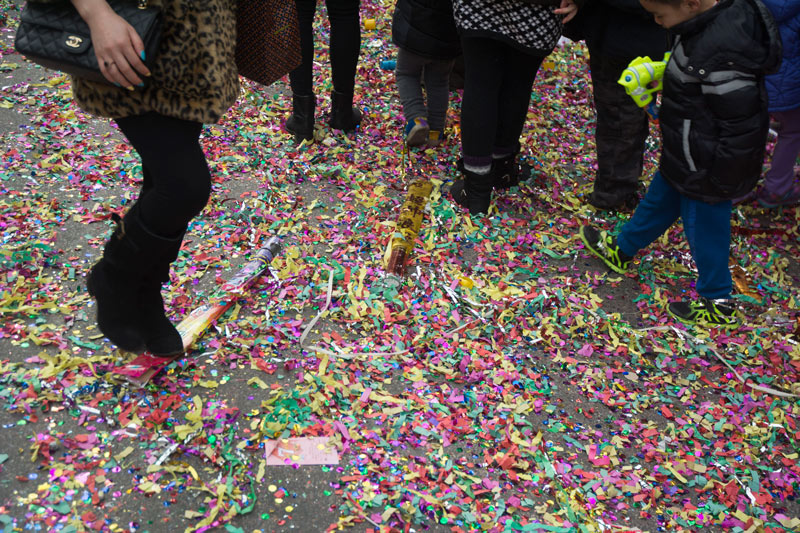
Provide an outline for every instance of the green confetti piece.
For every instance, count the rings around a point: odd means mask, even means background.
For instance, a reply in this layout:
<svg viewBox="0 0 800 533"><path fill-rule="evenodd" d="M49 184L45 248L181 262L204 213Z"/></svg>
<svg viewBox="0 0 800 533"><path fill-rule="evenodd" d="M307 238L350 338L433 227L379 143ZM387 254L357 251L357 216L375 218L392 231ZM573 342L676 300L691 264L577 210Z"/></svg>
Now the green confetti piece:
<svg viewBox="0 0 800 533"><path fill-rule="evenodd" d="M70 505L67 502L63 501L58 504L53 506L52 509L59 513L63 515L66 515L70 513L71 509Z"/></svg>
<svg viewBox="0 0 800 533"><path fill-rule="evenodd" d="M91 342L85 341L76 336L69 336L68 339L78 346L89 349L96 350L100 350L101 346L97 344Z"/></svg>

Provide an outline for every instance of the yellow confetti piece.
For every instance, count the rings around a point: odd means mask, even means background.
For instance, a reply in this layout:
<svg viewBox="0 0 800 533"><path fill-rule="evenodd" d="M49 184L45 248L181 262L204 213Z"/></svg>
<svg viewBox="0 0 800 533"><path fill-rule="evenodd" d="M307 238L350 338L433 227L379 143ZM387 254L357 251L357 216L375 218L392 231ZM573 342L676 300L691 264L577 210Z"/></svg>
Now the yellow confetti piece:
<svg viewBox="0 0 800 533"><path fill-rule="evenodd" d="M258 470L255 478L257 482L261 482L262 481L265 474L266 461L262 460L260 460Z"/></svg>
<svg viewBox="0 0 800 533"><path fill-rule="evenodd" d="M264 381L257 377L254 377L250 379L245 383L250 386L255 384L256 385L261 389L268 389L269 387Z"/></svg>
<svg viewBox="0 0 800 533"><path fill-rule="evenodd" d="M678 473L672 465L673 464L666 463L665 462L664 467L672 473L677 479L683 483L687 483L688 481L687 479L683 477L680 473Z"/></svg>
<svg viewBox="0 0 800 533"><path fill-rule="evenodd" d="M144 481L139 484L139 488L142 492L150 494L157 494L161 492L161 488L158 484L151 481Z"/></svg>
<svg viewBox="0 0 800 533"><path fill-rule="evenodd" d="M791 518L780 515L775 517L776 521L778 521L781 525L785 527L791 531L795 531L800 530L800 518Z"/></svg>
<svg viewBox="0 0 800 533"><path fill-rule="evenodd" d="M120 462L131 453L133 452L134 448L129 446L130 447L127 447L121 452L115 455L114 454L114 459L118 462Z"/></svg>

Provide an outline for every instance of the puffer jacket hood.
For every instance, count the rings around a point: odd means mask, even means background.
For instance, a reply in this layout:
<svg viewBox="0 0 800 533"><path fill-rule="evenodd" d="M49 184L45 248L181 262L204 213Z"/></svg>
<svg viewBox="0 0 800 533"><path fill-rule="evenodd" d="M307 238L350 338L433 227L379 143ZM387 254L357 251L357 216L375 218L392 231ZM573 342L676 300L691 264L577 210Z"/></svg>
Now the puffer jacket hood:
<svg viewBox="0 0 800 533"><path fill-rule="evenodd" d="M666 70L660 117L663 148L661 162L662 175L683 194L692 198L712 203L743 196L753 188L761 173L768 129L767 95L764 80L766 74L776 71L780 64L782 47L776 24L768 9L757 0L722 0L711 9L670 29L676 35L672 56Z"/></svg>
<svg viewBox="0 0 800 533"><path fill-rule="evenodd" d="M723 0L710 10L690 20L671 28L671 32L681 36L685 43L698 38L698 46L692 47L691 56L694 63L702 66L708 72L719 70L726 70L731 62L754 73L771 74L777 71L781 62L782 46L776 22L764 4L757 0Z"/></svg>

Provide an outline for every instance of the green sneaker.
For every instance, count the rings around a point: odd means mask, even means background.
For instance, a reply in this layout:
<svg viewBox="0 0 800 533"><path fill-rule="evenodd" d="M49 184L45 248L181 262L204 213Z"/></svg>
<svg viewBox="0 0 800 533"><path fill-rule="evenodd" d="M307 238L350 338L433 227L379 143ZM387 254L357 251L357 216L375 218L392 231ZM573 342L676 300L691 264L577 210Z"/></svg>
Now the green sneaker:
<svg viewBox="0 0 800 533"><path fill-rule="evenodd" d="M713 300L701 297L697 300L674 302L669 304L667 309L669 314L681 322L692 325L698 325L711 327L734 328L738 327L740 323L735 304L731 299L719 299Z"/></svg>
<svg viewBox="0 0 800 533"><path fill-rule="evenodd" d="M586 246L588 250L598 257L612 270L623 275L629 267L630 263L633 258L623 253L618 246L616 238L604 230L600 231L591 226L582 226L579 233L581 239Z"/></svg>

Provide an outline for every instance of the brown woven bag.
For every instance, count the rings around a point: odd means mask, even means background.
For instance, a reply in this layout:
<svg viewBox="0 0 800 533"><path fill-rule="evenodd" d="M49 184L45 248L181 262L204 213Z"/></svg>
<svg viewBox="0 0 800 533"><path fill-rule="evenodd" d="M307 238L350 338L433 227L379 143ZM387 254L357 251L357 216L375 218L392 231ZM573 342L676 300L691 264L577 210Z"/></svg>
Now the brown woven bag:
<svg viewBox="0 0 800 533"><path fill-rule="evenodd" d="M268 86L301 64L300 41L295 0L237 0L237 37L235 57L239 75Z"/></svg>

